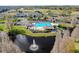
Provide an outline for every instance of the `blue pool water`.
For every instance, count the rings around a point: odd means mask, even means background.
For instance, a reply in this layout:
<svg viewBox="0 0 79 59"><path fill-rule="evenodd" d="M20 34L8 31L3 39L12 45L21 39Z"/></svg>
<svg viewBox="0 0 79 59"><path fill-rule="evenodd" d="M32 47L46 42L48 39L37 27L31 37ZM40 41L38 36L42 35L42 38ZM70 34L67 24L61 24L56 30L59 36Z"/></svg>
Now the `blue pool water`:
<svg viewBox="0 0 79 59"><path fill-rule="evenodd" d="M52 26L51 23L52 22L38 22L40 23L35 23L35 26L38 27L43 27L48 26L48 27Z"/></svg>

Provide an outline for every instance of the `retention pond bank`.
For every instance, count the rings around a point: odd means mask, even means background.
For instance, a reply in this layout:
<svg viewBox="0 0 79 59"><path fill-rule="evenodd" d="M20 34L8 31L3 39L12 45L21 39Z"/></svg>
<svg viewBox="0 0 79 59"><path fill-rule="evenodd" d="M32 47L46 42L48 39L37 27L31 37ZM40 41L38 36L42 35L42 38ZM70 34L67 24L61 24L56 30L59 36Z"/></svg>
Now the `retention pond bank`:
<svg viewBox="0 0 79 59"><path fill-rule="evenodd" d="M17 41L16 45L20 46L19 47L27 53L49 53L53 47L55 40L55 36L42 37L38 37L26 36L26 38L23 36L24 39L23 40L21 35L21 37L18 41L18 39L15 40L15 43ZM30 48L30 47L33 43L33 40L35 40L35 44L38 45L39 48L35 51L32 51ZM37 47L32 47L35 49ZM19 44L17 44L17 43L18 43ZM34 46L35 46L35 45L34 44Z"/></svg>

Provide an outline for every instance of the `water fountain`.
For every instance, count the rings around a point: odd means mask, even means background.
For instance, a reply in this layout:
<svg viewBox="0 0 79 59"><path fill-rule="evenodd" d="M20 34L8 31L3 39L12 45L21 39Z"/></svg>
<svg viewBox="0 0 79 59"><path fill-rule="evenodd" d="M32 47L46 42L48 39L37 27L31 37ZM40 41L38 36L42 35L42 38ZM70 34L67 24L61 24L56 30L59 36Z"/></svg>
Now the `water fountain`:
<svg viewBox="0 0 79 59"><path fill-rule="evenodd" d="M39 48L39 47L36 43L34 39L33 40L33 44L30 45L29 49L34 52L38 50Z"/></svg>

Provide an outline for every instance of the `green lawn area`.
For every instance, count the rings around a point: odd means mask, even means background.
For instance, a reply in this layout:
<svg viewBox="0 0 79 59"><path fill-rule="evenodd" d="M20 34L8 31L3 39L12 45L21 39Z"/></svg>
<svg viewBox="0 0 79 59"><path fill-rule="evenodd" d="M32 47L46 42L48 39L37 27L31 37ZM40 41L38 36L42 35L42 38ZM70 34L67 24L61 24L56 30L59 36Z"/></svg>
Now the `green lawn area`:
<svg viewBox="0 0 79 59"><path fill-rule="evenodd" d="M60 24L61 27L73 28L74 26L74 25L66 23Z"/></svg>
<svg viewBox="0 0 79 59"><path fill-rule="evenodd" d="M16 18L12 20L12 22L16 22L20 20L20 19ZM23 19L21 19L21 20L22 20Z"/></svg>
<svg viewBox="0 0 79 59"><path fill-rule="evenodd" d="M0 24L0 31L8 31L6 29L6 25L4 24Z"/></svg>
<svg viewBox="0 0 79 59"><path fill-rule="evenodd" d="M78 53L79 53L79 38L75 38L75 52Z"/></svg>
<svg viewBox="0 0 79 59"><path fill-rule="evenodd" d="M51 33L52 32L48 33L33 33L29 30L25 28L27 27L21 26L13 26L12 30L14 33L14 31L18 34L23 34L28 35L34 37L44 37L51 36L55 36L57 34L55 32Z"/></svg>
<svg viewBox="0 0 79 59"><path fill-rule="evenodd" d="M4 23L8 21L6 20L0 19L0 31L4 31L8 32L7 25Z"/></svg>
<svg viewBox="0 0 79 59"><path fill-rule="evenodd" d="M6 22L6 20L0 19L0 22Z"/></svg>
<svg viewBox="0 0 79 59"><path fill-rule="evenodd" d="M79 53L79 43L77 42L75 42L75 52L78 53Z"/></svg>

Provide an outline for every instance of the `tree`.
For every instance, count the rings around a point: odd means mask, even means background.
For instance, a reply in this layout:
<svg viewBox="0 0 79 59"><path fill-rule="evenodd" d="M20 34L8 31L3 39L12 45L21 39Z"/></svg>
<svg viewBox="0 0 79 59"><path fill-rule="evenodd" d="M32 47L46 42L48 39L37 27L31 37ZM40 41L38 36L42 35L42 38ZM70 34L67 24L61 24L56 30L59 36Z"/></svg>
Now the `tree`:
<svg viewBox="0 0 79 59"><path fill-rule="evenodd" d="M79 38L79 27L76 27L72 32L71 37L75 39L77 40L75 41L79 41L79 39L76 38Z"/></svg>
<svg viewBox="0 0 79 59"><path fill-rule="evenodd" d="M73 38L70 37L70 35L69 30L66 30L62 33L64 33L61 44L61 46L60 44L61 48L60 52L68 53L75 52L75 46Z"/></svg>
<svg viewBox="0 0 79 59"><path fill-rule="evenodd" d="M11 29L13 25L13 23L11 19L10 20L11 16L7 15L5 17L6 23L5 24L7 25L7 29L10 30L11 30Z"/></svg>
<svg viewBox="0 0 79 59"><path fill-rule="evenodd" d="M5 53L21 53L22 51L11 41L10 40L8 34L4 32L0 32L0 41L1 39L0 44L0 52Z"/></svg>
<svg viewBox="0 0 79 59"><path fill-rule="evenodd" d="M70 35L68 30L64 30L63 33L63 37L61 36L61 32L58 32L57 36L56 34L56 40L53 48L51 52L58 53L70 53L68 52L72 53L70 52L75 52L75 46L73 38L70 37L69 35Z"/></svg>
<svg viewBox="0 0 79 59"><path fill-rule="evenodd" d="M62 40L61 33L59 30L58 33L57 33L54 46L51 52L54 53L58 53L60 48L59 47Z"/></svg>

